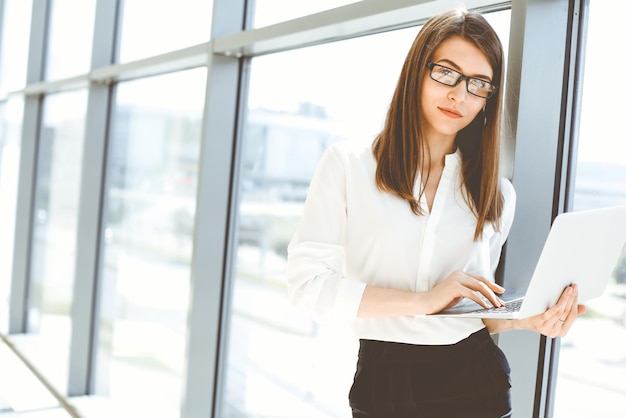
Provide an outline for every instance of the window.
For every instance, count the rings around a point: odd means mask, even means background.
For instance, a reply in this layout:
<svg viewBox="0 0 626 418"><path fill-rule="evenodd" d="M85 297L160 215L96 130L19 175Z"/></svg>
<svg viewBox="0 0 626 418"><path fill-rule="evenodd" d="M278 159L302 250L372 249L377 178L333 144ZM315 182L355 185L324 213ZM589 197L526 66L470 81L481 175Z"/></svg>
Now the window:
<svg viewBox="0 0 626 418"><path fill-rule="evenodd" d="M0 277L4 278L0 282L0 332L6 332L8 328L8 307L11 288L11 282L13 259L13 243L16 208L17 190L19 171L20 147L20 140L23 106L23 101L19 99L12 99L4 103L0 102L0 203L0 232Z"/></svg>
<svg viewBox="0 0 626 418"><path fill-rule="evenodd" d="M75 1L69 0L56 0L51 2L51 12L50 16L46 67L46 79L56 79L69 77L88 72L91 64L92 38L94 23L96 0Z"/></svg>
<svg viewBox="0 0 626 418"><path fill-rule="evenodd" d="M313 323L308 314L300 312L288 303L285 279L287 246L296 228L312 174L324 150L334 142L348 139L371 142L380 130L404 60L419 28L407 29L256 58L251 61L251 75L244 130L240 171L236 264L231 304L227 362L225 366L225 395L221 416L258 416L291 417L295 410L312 417L344 417L350 414L347 397L355 370L358 341L340 328ZM510 11L490 14L491 21L507 42Z"/></svg>
<svg viewBox="0 0 626 418"><path fill-rule="evenodd" d="M573 198L573 210L580 210L626 204L626 144L623 139L621 121L606 110L621 108L622 102L613 85L605 83L607 63L610 67L615 51L611 46L626 38L624 33L616 30L621 23L621 18L626 12L626 4L617 0L603 1L591 0L589 7L588 36L586 50L577 162L575 170ZM554 418L580 418L594 416L621 416L626 399L624 384L626 380L626 357L624 349L626 338L626 247L617 263L612 280L602 297L587 302L588 313L577 319L568 336L562 340L560 353Z"/></svg>
<svg viewBox="0 0 626 418"><path fill-rule="evenodd" d="M40 136L38 166L35 189L35 203L31 252L29 306L27 331L39 335L38 345L45 346L47 350L33 349L28 354L60 391L67 387L66 378L71 332L71 313L76 253L77 218L80 187L85 115L87 91L82 91L50 95L44 99L44 113Z"/></svg>
<svg viewBox="0 0 626 418"><path fill-rule="evenodd" d="M320 0L316 1L288 0L254 0L253 13L254 18L253 23L253 27L261 27L266 26L311 14L320 12L334 8L357 2L357 0Z"/></svg>
<svg viewBox="0 0 626 418"><path fill-rule="evenodd" d="M95 388L96 395L107 397L117 404L142 409L138 416L173 416L179 410L182 393L190 274L189 267L192 251L199 147L206 72L204 68L122 83L117 87L107 165L107 181L104 213L100 311Z"/></svg>
<svg viewBox="0 0 626 418"><path fill-rule="evenodd" d="M121 5L121 39L119 49L119 62L125 62L137 60L206 42L210 39L212 5L213 1L201 0L179 0L175 2L166 0L122 0Z"/></svg>
<svg viewBox="0 0 626 418"><path fill-rule="evenodd" d="M30 31L30 24L32 1L12 0L4 0L4 15L0 27L0 66L2 70L0 73L0 95L4 94L9 91L20 90L26 85L26 69L28 57L28 47Z"/></svg>

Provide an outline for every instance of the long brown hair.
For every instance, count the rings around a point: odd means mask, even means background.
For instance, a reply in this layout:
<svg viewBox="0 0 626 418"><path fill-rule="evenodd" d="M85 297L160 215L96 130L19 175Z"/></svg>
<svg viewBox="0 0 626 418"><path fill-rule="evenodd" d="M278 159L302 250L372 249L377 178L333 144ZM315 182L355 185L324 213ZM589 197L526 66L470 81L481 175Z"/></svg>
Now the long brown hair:
<svg viewBox="0 0 626 418"><path fill-rule="evenodd" d="M475 44L486 56L494 72L492 83L501 87L503 76L503 50L498 36L481 14L461 9L455 9L429 19L416 37L406 57L387 115L384 127L373 143L373 152L377 161L376 182L379 189L395 194L408 202L412 211L418 216L424 213L419 202L424 190L422 185L418 197L414 197L413 190L418 171L429 158L426 141L421 126L420 94L427 63L441 43L452 36L458 36ZM487 99L485 107L468 126L457 133L456 142L462 156L462 177L465 199L477 219L474 241L480 238L486 222L492 222L498 231L503 204L503 198L499 185L500 123L502 103L502 89L498 87L492 97Z"/></svg>

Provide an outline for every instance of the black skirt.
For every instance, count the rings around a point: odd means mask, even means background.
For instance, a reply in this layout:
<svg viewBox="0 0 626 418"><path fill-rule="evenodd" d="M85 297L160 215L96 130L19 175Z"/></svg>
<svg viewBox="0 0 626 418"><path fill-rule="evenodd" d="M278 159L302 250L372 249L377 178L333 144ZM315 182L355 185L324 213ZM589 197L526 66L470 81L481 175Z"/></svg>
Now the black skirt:
<svg viewBox="0 0 626 418"><path fill-rule="evenodd" d="M359 358L353 384L349 396L353 417L406 418L498 418L511 416L510 391L510 369L506 357L493 341L485 327L484 328L453 345L418 345L369 340L360 340Z"/></svg>

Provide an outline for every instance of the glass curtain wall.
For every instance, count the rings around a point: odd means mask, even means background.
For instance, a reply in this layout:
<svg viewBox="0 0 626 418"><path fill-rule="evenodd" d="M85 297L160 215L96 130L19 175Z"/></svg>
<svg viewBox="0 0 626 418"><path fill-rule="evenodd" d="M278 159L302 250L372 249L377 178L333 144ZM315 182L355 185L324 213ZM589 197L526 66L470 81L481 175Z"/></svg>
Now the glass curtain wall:
<svg viewBox="0 0 626 418"><path fill-rule="evenodd" d="M94 325L79 338L86 352L93 337L95 346L86 365L87 394L111 400L130 416L178 417L184 391L190 288L190 265L196 216L197 184L207 75L206 66L195 59L192 70L173 59L210 39L213 2L202 0L124 0L117 2L50 0L35 3L50 6L47 38L40 51L29 51L32 0L0 0L3 9L0 44L0 332L11 290L13 227L23 214L15 212L20 155L32 142L20 144L24 114L32 124L41 123L37 164L26 169L37 173L33 202L32 249L19 248L17 259L30 266L30 278L17 278L31 283L27 319L32 343L11 336L61 392L66 389L68 335L72 329L68 309L75 304L72 280L95 280L95 294L80 294L79 298L96 299ZM343 140L371 141L380 129L404 57L419 27L405 29L242 60L250 75L249 94L242 98L241 136L238 140L234 210L237 219L233 243L210 241L210 245L232 245L235 257L232 277L224 277L231 299L225 302L225 359L217 389L218 417L294 417L294 410L311 417L342 417L348 415L347 394L354 372L357 342L337 329L316 324L287 303L285 283L286 246L294 231L312 173L323 150L333 142ZM555 417L597 416L599 401L587 412L583 394L599 395L608 416L622 414L612 409L625 399L620 386L605 383L623 381L623 291L619 267L609 293L578 323L562 346ZM600 93L615 90L593 84L609 58L616 52L595 46L587 48L587 69L573 210L623 202L624 164L617 131L606 116L592 113L610 100ZM100 229L92 277L74 277L72 253L78 235L76 213L82 219L80 187L83 171L80 155L93 151L83 148L85 120L107 132L106 152L96 158L106 162L104 182L89 192L103 200ZM355 3L351 0L315 1L249 0L245 17L257 28ZM611 46L619 34L604 32L619 25L612 20L619 16L620 1L591 0L590 40ZM43 102L42 114L30 98L24 102L28 55L44 59L45 80L29 80ZM104 45L115 38L116 48L93 72L92 32ZM118 12L111 33L93 29L97 11L112 12L114 2ZM82 90L67 87L70 78L82 79L132 68L134 74L99 78ZM508 42L509 12L489 14L506 47ZM233 26L215 35L228 41L243 39ZM189 358L190 367L210 360ZM44 337L54 334L56 341L46 345ZM224 0L216 10L231 7ZM203 383L214 381L208 372ZM235 58L215 56L212 61ZM210 92L215 102L221 93Z"/></svg>
<svg viewBox="0 0 626 418"><path fill-rule="evenodd" d="M77 230L85 198L80 196L83 158L85 134L88 109L90 119L111 120L106 154L96 158L106 161L104 188L86 191L95 199L104 194L99 262L95 327L85 337L95 342L88 386L89 395L121 405L110 416L179 416L183 393L191 264L198 170L207 69L199 63L195 69L175 64L170 71L136 72L130 81L111 84L111 105L94 105L104 90L98 84L97 94L62 86L66 79L88 75L92 59L92 36L102 37L95 45L106 45L106 37L117 39L116 62L128 62L179 50L210 40L213 2L204 0L166 1L121 1L117 9L99 3L98 11L118 10L119 33L94 32L96 0L79 2L52 0L38 5L48 5L45 44L41 49L45 77L39 84L56 81L62 91L41 92L41 125L38 130L35 191L33 199L32 241L29 253L28 301L26 334L12 336L21 351L58 392L67 393L70 368L68 361L70 342L75 343L71 318L75 297L94 298L92 294L74 295L75 280L92 281L94 277L75 277ZM11 288L13 234L9 230L13 223L21 133L21 107L27 71L26 62L29 54L30 2L8 0L0 2L3 8L0 84L0 207L2 234L0 274L0 318L4 330ZM93 51L96 61L103 62L101 51ZM17 91L15 95L5 99L6 91ZM103 109L103 114L94 114L92 109ZM91 341L79 341L85 347Z"/></svg>
<svg viewBox="0 0 626 418"><path fill-rule="evenodd" d="M76 254L77 220L87 99L87 89L48 95L43 98L42 119L39 134L35 187L29 280L27 332L38 337L24 344L29 357L45 373L52 384L62 392L66 390L71 332L71 314ZM73 6L75 2L57 0L50 3L49 29L46 45L45 79L56 79L84 73L89 69L95 8L95 0L81 2L80 19L76 20ZM48 349L41 350L42 345Z"/></svg>
<svg viewBox="0 0 626 418"><path fill-rule="evenodd" d="M225 393L220 417L250 417L255 416L292 417L295 411L306 417L345 417L350 415L347 398L355 370L358 341L339 327L313 323L308 314L298 311L288 303L285 283L287 246L295 230L313 172L324 150L335 141L352 140L370 143L380 130L404 60L419 27L391 32L256 58L251 61L249 91L243 133L240 167L236 267L232 293L227 362L225 366ZM510 10L487 15L497 29L505 46L508 42Z"/></svg>
<svg viewBox="0 0 626 418"><path fill-rule="evenodd" d="M95 378L95 394L131 409L140 408L137 416L176 416L183 391L187 313L189 306L190 264L192 252L198 162L206 70L201 68L122 83L116 89L109 146L104 209L100 312L98 331Z"/></svg>
<svg viewBox="0 0 626 418"><path fill-rule="evenodd" d="M111 401L119 415L165 417L178 416L183 392L191 261L195 218L198 167L207 71L202 67L150 77L140 77L117 84L113 90L102 218L98 309L96 329L93 392L95 396ZM210 37L213 2L204 0L161 1L143 0L124 0L119 3L119 37L115 62L122 63L136 61L207 42Z"/></svg>
<svg viewBox="0 0 626 418"><path fill-rule="evenodd" d="M626 42L626 33L616 30L622 23L622 18L626 13L626 3L619 0L591 0L589 6L589 17L580 120L578 152L573 183L572 210L581 210L626 204L626 144L619 119L606 110L622 108L622 99L606 82L606 69L612 67L613 57L616 52L613 45ZM602 296L587 303L588 312L575 323L566 339L561 342L554 418L615 417L624 415L624 406L626 402L626 331L626 247L617 263L610 284Z"/></svg>
<svg viewBox="0 0 626 418"><path fill-rule="evenodd" d="M313 171L324 150L333 142L350 138L367 141L379 130L405 55L418 29L410 29L283 53L253 59L240 169L239 227L237 231L236 270L232 292L225 399L222 417L272 416L287 417L296 410L309 417L341 417L347 414L345 398L353 369L354 341L331 329L321 328L310 321L309 317L290 306L286 296L285 275L287 245L295 229ZM386 62L383 68L376 68L376 62ZM369 100L361 99L365 89ZM323 376L334 376L327 382Z"/></svg>

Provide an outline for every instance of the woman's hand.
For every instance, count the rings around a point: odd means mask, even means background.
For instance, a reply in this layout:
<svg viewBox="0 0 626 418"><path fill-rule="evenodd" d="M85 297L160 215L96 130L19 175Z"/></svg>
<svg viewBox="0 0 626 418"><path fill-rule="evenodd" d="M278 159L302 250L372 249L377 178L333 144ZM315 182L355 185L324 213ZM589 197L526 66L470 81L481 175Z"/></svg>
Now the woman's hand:
<svg viewBox="0 0 626 418"><path fill-rule="evenodd" d="M519 320L517 328L525 329L537 332L551 338L560 337L564 337L568 332L577 316L583 314L586 310L586 306L578 304L578 286L574 284L565 288L556 304L548 309L543 313L527 318Z"/></svg>
<svg viewBox="0 0 626 418"><path fill-rule="evenodd" d="M456 305L461 299L466 297L487 308L504 305L503 301L494 293L504 293L504 288L482 277L461 271L456 271L447 278L428 291L424 292L417 292L379 287L370 285L366 286L362 297L357 316L362 318L369 317L382 317L431 314ZM490 301L485 301L483 297Z"/></svg>
<svg viewBox="0 0 626 418"><path fill-rule="evenodd" d="M461 271L454 271L450 276L427 292L427 296L430 306L430 313L435 313L456 305L464 298L468 298L487 309L494 307L499 307L505 304L495 293L503 293L505 289L498 285L480 276Z"/></svg>

